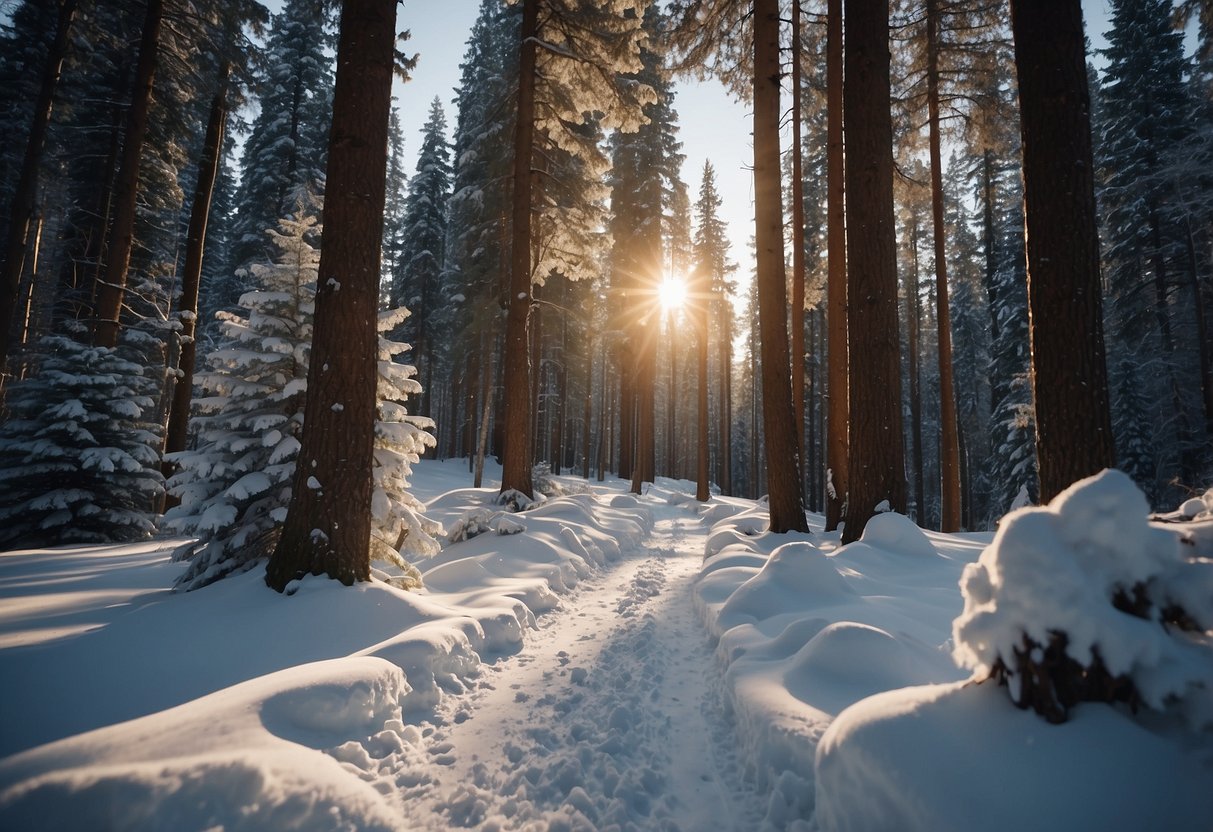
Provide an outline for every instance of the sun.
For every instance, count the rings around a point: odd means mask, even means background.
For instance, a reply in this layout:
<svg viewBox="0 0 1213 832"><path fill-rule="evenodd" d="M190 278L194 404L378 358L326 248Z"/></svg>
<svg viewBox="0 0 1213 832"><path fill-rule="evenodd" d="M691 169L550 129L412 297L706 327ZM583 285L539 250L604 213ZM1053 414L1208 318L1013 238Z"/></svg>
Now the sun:
<svg viewBox="0 0 1213 832"><path fill-rule="evenodd" d="M685 282L681 279L676 277L668 277L663 280L658 289L659 302L665 311L677 311L683 307L687 298L687 290Z"/></svg>

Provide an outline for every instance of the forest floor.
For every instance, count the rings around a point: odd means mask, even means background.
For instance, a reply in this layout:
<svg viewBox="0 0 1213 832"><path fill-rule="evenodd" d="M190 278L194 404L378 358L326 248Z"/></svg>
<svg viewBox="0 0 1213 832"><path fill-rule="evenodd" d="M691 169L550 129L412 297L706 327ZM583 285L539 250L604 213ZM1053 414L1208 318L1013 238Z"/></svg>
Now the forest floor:
<svg viewBox="0 0 1213 832"><path fill-rule="evenodd" d="M720 666L693 606L693 583L702 564L705 529L683 509L653 505L655 525L650 538L565 598L559 610L544 615L520 652L483 665L481 682L465 696L447 698L426 728L430 778L405 795L404 811L410 827L426 829L478 826L507 829L534 824L551 829L630 828L677 830L757 828L763 815L763 803L741 776L733 723L725 713Z"/></svg>

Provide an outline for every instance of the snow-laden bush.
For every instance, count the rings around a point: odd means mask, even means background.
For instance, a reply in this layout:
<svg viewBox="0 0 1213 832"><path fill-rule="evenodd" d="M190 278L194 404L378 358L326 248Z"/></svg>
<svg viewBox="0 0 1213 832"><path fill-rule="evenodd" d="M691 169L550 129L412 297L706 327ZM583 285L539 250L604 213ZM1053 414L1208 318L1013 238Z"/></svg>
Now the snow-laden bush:
<svg viewBox="0 0 1213 832"><path fill-rule="evenodd" d="M159 428L154 422L156 380L145 371L144 363L127 339L118 349L88 346L65 337L44 337L33 354L33 370L26 378L13 381L7 393L8 418L0 428L0 548L47 546L75 543L100 543L137 540L149 536L155 529L153 518L164 486L159 466Z"/></svg>
<svg viewBox="0 0 1213 832"><path fill-rule="evenodd" d="M244 571L272 552L288 508L303 422L319 254L313 243L319 229L314 216L284 219L271 236L280 252L276 264L253 265L250 273L257 288L240 297L248 317L220 312L225 342L205 358L208 369L196 378L205 395L195 398L196 448L171 456L180 468L167 485L182 504L165 514L164 525L175 532L197 536L198 543L183 553L192 563L178 581L177 588L196 589L229 574ZM409 346L380 337L379 348L371 558L388 561L417 580L418 575L400 553L425 556L438 551L441 526L425 517L423 505L407 492L409 472L423 450L434 443L430 420L409 415L402 400L419 391L413 367L392 361ZM396 326L409 312L395 309L380 316L380 332Z"/></svg>
<svg viewBox="0 0 1213 832"><path fill-rule="evenodd" d="M1052 722L1064 722L1071 707L1083 701L1121 702L1160 711L1174 709L1197 725L1213 722L1213 561L1189 557L1177 535L1149 524L1146 498L1123 472L1108 470L1073 485L1046 507L1022 509L1005 517L993 542L975 563L967 566L960 581L966 608L953 624L954 658L981 680L992 677L1007 686L1016 705L1033 709Z"/></svg>
<svg viewBox="0 0 1213 832"><path fill-rule="evenodd" d="M500 535L511 535L523 532L526 528L522 523L512 518L507 512L484 509L476 509L465 513L452 524L447 533L447 541L452 544L466 541L485 533L494 532Z"/></svg>

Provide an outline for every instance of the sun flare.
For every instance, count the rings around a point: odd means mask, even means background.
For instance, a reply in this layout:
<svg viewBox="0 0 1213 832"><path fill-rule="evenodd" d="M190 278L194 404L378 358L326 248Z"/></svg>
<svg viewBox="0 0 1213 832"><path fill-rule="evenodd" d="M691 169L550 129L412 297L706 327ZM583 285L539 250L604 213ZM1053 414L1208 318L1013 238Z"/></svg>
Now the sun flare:
<svg viewBox="0 0 1213 832"><path fill-rule="evenodd" d="M687 289L684 281L676 277L667 277L661 283L658 290L658 295L661 306L667 311L677 311L684 306L687 296Z"/></svg>

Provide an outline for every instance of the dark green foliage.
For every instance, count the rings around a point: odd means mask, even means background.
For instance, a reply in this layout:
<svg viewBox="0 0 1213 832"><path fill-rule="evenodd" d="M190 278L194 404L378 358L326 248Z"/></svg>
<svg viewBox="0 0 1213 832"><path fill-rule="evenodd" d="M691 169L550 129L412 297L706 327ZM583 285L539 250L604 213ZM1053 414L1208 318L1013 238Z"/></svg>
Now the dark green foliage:
<svg viewBox="0 0 1213 832"><path fill-rule="evenodd" d="M13 383L7 393L8 420L0 427L0 548L39 547L78 543L102 543L136 540L149 536L155 529L153 518L164 483L159 472L159 427L153 423L156 382L144 369L146 358L127 345L114 349L86 346L64 337L47 337L39 343L31 376Z"/></svg>

